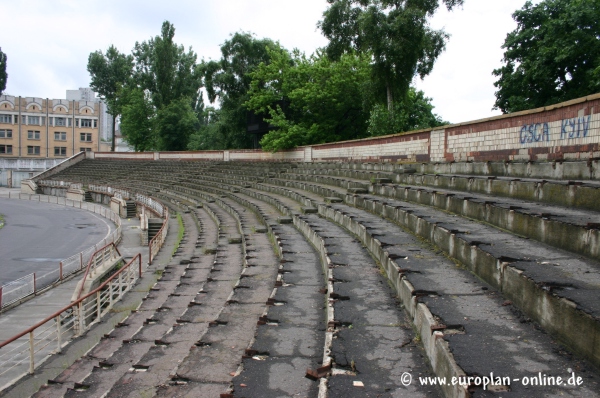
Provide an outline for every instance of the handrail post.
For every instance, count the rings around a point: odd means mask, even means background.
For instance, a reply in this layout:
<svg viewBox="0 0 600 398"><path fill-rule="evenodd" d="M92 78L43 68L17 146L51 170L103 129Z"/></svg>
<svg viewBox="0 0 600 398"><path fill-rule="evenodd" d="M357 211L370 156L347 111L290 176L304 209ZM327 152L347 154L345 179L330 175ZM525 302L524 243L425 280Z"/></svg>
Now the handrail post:
<svg viewBox="0 0 600 398"><path fill-rule="evenodd" d="M36 284L36 274L34 271L33 276L33 291L35 295L37 293Z"/></svg>
<svg viewBox="0 0 600 398"><path fill-rule="evenodd" d="M34 331L29 332L29 349L30 353L29 374L33 374L35 365L34 360Z"/></svg>
<svg viewBox="0 0 600 398"><path fill-rule="evenodd" d="M100 320L101 316L101 295L99 290L96 295L96 299L97 303L96 308L97 306L97 317L98 321Z"/></svg>
<svg viewBox="0 0 600 398"><path fill-rule="evenodd" d="M138 254L138 264L139 274L139 278L141 278L142 274L142 265L141 254ZM1 286L0 288L0 309L1 307Z"/></svg>
<svg viewBox="0 0 600 398"><path fill-rule="evenodd" d="M80 269L84 268L83 267L83 252L80 252Z"/></svg>
<svg viewBox="0 0 600 398"><path fill-rule="evenodd" d="M60 314L56 317L57 331L57 343L58 347L57 348L57 352L60 353L62 352L62 340L61 321L61 316Z"/></svg>
<svg viewBox="0 0 600 398"><path fill-rule="evenodd" d="M78 336L82 335L84 331L84 321L85 315L83 309L83 301L78 302L78 319L77 321L79 325Z"/></svg>
<svg viewBox="0 0 600 398"><path fill-rule="evenodd" d="M63 263L62 260L59 264L59 271L60 281L64 280L63 279Z"/></svg>

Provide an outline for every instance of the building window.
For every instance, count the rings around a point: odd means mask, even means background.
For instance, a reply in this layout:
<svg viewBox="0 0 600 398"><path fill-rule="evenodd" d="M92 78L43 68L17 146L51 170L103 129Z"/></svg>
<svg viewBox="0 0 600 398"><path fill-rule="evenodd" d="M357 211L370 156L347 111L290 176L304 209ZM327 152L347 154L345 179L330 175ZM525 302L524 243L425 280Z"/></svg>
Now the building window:
<svg viewBox="0 0 600 398"><path fill-rule="evenodd" d="M28 139L32 139L39 140L40 138L40 131L30 131L32 130L28 131Z"/></svg>
<svg viewBox="0 0 600 398"><path fill-rule="evenodd" d="M0 115L0 123L12 124L12 115L9 115L4 114Z"/></svg>
<svg viewBox="0 0 600 398"><path fill-rule="evenodd" d="M65 132L55 132L54 135L54 140L57 141L66 141L67 133Z"/></svg>
<svg viewBox="0 0 600 398"><path fill-rule="evenodd" d="M66 118L62 117L55 117L54 120L54 125L57 126L66 126Z"/></svg>
<svg viewBox="0 0 600 398"><path fill-rule="evenodd" d="M68 127L71 127L72 125L72 120L73 120L72 118L68 118L67 121Z"/></svg>
<svg viewBox="0 0 600 398"><path fill-rule="evenodd" d="M13 146L11 145L0 145L0 154L12 154L13 152Z"/></svg>
<svg viewBox="0 0 600 398"><path fill-rule="evenodd" d="M32 125L40 125L40 117L38 116L27 116L28 120L27 124Z"/></svg>
<svg viewBox="0 0 600 398"><path fill-rule="evenodd" d="M96 128L97 128L97 122L99 122L95 119L93 119L93 127Z"/></svg>
<svg viewBox="0 0 600 398"><path fill-rule="evenodd" d="M92 133L80 133L80 141L85 142L92 142Z"/></svg>
<svg viewBox="0 0 600 398"><path fill-rule="evenodd" d="M10 129L0 129L0 138L12 138L12 130Z"/></svg>
<svg viewBox="0 0 600 398"><path fill-rule="evenodd" d="M65 147L54 147L54 155L57 156L66 156L67 150L67 148Z"/></svg>
<svg viewBox="0 0 600 398"><path fill-rule="evenodd" d="M91 152L92 150L92 148L80 148L80 152Z"/></svg>
<svg viewBox="0 0 600 398"><path fill-rule="evenodd" d="M40 155L40 146L27 146L27 154L30 155Z"/></svg>
<svg viewBox="0 0 600 398"><path fill-rule="evenodd" d="M92 127L92 119L80 119L80 127L84 128L85 127Z"/></svg>

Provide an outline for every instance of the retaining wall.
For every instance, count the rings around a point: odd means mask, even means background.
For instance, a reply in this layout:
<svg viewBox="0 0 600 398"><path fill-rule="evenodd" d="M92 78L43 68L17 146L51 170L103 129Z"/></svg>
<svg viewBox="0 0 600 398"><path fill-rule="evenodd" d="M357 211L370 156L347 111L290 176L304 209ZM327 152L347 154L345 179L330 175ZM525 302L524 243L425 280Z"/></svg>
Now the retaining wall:
<svg viewBox="0 0 600 398"><path fill-rule="evenodd" d="M292 150L273 153L256 150L236 150L214 151L125 153L104 152L88 153L85 156L99 159L179 160L236 161L299 161L303 162L324 161L374 161L447 162L515 160L524 161L587 159L600 157L600 93L546 107L441 127L373 138L301 147Z"/></svg>

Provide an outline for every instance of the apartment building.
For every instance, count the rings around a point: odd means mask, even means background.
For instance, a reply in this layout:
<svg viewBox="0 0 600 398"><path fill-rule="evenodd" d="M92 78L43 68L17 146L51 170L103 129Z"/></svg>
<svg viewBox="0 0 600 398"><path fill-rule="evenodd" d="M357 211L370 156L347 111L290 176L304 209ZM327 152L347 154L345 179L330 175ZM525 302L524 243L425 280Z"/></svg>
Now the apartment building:
<svg viewBox="0 0 600 398"><path fill-rule="evenodd" d="M42 98L0 95L0 158L19 158L23 159L42 158L66 158L82 151L101 151L100 131L104 104L95 100L42 99Z"/></svg>

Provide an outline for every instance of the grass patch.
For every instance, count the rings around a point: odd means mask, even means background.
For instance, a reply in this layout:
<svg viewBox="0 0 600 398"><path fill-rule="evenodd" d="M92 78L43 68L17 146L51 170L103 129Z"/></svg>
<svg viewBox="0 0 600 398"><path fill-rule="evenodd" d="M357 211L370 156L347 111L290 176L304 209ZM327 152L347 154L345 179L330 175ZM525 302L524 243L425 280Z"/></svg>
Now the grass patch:
<svg viewBox="0 0 600 398"><path fill-rule="evenodd" d="M179 225L178 232L177 240L172 253L173 257L176 251L177 251L179 247L185 231L182 219L181 214L178 212L176 216L177 217L178 225Z"/></svg>
<svg viewBox="0 0 600 398"><path fill-rule="evenodd" d="M5 225L4 215L2 214L0 214L0 229L4 227L3 226Z"/></svg>

